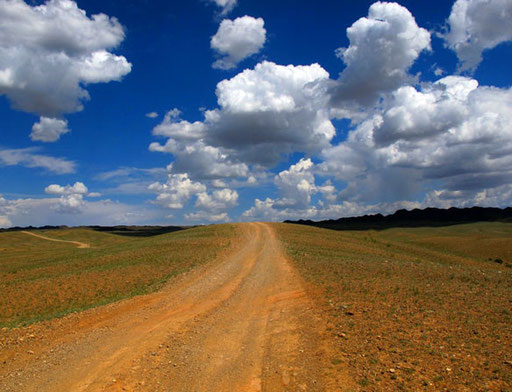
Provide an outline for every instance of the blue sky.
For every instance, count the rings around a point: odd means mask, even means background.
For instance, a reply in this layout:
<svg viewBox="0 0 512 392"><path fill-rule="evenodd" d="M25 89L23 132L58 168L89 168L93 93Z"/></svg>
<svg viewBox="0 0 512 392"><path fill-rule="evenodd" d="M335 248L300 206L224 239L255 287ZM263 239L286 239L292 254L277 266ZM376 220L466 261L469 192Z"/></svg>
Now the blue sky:
<svg viewBox="0 0 512 392"><path fill-rule="evenodd" d="M46 1L0 0L0 226L60 224L191 224L249 220L322 219L423 207L508 206L512 200L512 43L512 4L507 0L469 0L421 2L317 1L194 0L185 2L165 1Z"/></svg>

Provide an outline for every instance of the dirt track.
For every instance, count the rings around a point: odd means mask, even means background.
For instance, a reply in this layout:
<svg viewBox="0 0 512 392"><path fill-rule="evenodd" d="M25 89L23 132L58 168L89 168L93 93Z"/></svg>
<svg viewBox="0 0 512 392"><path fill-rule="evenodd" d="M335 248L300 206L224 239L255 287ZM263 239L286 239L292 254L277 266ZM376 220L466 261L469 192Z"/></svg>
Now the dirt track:
<svg viewBox="0 0 512 392"><path fill-rule="evenodd" d="M329 376L329 348L322 339L325 333L312 301L307 294L301 279L290 266L271 227L260 223L239 225L244 242L238 251L223 259L187 274L155 294L138 297L22 330L0 349L0 391L245 391L307 391L341 390L340 381Z"/></svg>
<svg viewBox="0 0 512 392"><path fill-rule="evenodd" d="M72 241L56 239L51 238L34 233L26 231L20 231L25 234L26 234L45 240L56 242L60 242L69 243L77 245L77 248L90 248L90 245L88 244L76 241Z"/></svg>

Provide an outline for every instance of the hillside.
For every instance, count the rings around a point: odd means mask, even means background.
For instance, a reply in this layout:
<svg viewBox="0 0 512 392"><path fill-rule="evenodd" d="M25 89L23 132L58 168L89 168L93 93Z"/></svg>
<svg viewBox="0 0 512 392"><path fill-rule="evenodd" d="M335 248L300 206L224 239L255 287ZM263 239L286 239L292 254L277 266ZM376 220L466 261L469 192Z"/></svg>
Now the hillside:
<svg viewBox="0 0 512 392"><path fill-rule="evenodd" d="M341 218L336 220L326 220L320 221L302 220L294 221L288 220L284 223L293 223L332 229L339 230L365 230L372 229L377 230L398 227L432 227L454 225L468 223L501 221L502 222L512 222L512 208L508 207L504 209L496 208L470 207L472 208L457 208L453 207L448 209L429 208L423 209L414 209L410 211L403 209L397 211L393 214L385 216L380 214Z"/></svg>

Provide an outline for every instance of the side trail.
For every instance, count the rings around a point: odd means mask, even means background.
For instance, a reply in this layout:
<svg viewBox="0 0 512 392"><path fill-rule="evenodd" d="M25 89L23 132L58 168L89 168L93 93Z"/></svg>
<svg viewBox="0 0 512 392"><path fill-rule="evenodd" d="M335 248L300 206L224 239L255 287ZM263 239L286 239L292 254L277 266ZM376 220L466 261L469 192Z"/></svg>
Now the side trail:
<svg viewBox="0 0 512 392"><path fill-rule="evenodd" d="M28 328L25 336L9 345L0 348L0 391L272 391L311 391L342 390L335 377L330 376L330 347L325 343L326 332L301 279L288 262L271 226L263 223L239 224L239 231L244 238L244 244L236 253L186 274L157 293L134 298Z"/></svg>
<svg viewBox="0 0 512 392"><path fill-rule="evenodd" d="M56 242L60 242L69 243L77 245L77 248L90 248L90 245L86 243L75 241L63 240L50 238L42 235L26 231L21 231L22 233L36 237L44 240Z"/></svg>

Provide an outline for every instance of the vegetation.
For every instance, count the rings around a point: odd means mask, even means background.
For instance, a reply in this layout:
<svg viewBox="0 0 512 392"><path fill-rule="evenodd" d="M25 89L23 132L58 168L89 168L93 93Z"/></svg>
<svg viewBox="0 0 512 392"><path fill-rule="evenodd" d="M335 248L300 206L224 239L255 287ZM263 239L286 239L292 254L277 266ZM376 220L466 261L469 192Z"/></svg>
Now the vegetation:
<svg viewBox="0 0 512 392"><path fill-rule="evenodd" d="M275 228L284 242L293 261L310 285L326 314L331 334L340 354L330 362L339 366L348 364L351 375L361 388L368 391L403 390L512 391L512 253L512 224L500 223L476 223L449 227L393 229L378 231L337 231L290 224L276 224Z"/></svg>
<svg viewBox="0 0 512 392"><path fill-rule="evenodd" d="M38 230L37 234L56 239L78 241L90 244L89 249L79 249L72 244L43 240L17 231L0 233L0 326L7 327L23 325L104 304L135 295L157 290L171 277L188 270L194 266L214 259L219 251L227 248L235 235L235 227L230 224L198 228L145 238L124 237L86 229Z"/></svg>

